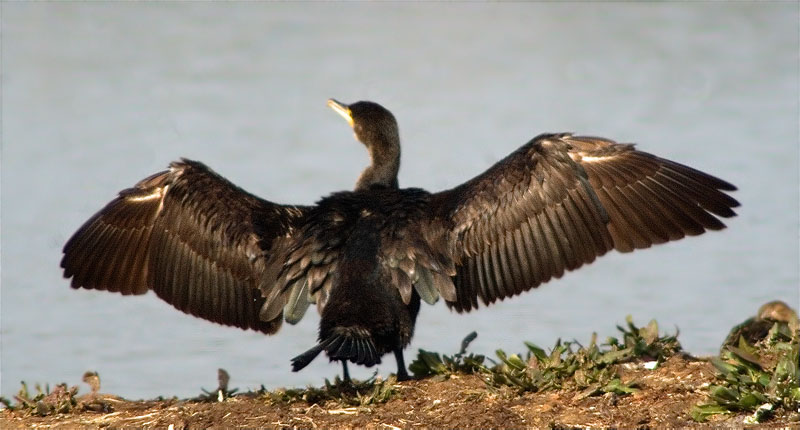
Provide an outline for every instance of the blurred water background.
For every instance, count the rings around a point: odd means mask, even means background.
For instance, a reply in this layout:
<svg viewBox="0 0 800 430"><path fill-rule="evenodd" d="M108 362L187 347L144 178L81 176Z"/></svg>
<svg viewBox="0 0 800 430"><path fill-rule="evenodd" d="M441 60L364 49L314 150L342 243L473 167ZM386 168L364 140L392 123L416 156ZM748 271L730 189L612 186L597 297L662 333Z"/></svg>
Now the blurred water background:
<svg viewBox="0 0 800 430"><path fill-rule="evenodd" d="M640 148L715 174L739 186L740 216L728 221L729 229L627 255L613 254L534 291L464 316L449 311L442 303L422 308L415 339L405 354L409 363L419 348L453 353L467 332L478 331L472 350L492 356L495 348L522 352L525 339L549 348L559 337L587 342L593 330L604 340L631 313L640 325L655 317L668 332L679 328L683 347L695 354L713 354L731 326L750 315L766 300L781 299L798 306L798 3L593 3L465 4L281 3L3 2L2 7L2 395L14 395L21 381L77 384L86 369L100 372L104 391L128 397L192 396L216 386L216 368L226 368L239 389L317 384L341 371L321 357L301 373L290 373L289 359L314 344L318 319L312 311L298 326L286 326L273 338L220 326L181 314L152 294L134 297L71 289L59 270L60 249L71 234L117 193L181 156L199 159L247 190L276 202L309 203L331 191L351 188L368 158L345 123L324 104L329 96L348 102L366 98L386 105L399 119L404 147L400 184L438 190L463 183L540 132L571 131L638 143ZM384 376L396 369L389 355L378 370ZM359 368L353 376L366 377L375 370Z"/></svg>

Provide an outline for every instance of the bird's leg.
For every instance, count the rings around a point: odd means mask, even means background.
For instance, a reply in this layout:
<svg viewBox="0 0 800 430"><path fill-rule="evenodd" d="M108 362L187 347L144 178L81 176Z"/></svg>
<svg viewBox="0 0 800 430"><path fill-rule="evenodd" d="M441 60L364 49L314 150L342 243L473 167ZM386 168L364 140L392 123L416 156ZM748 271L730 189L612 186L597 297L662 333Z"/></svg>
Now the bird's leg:
<svg viewBox="0 0 800 430"><path fill-rule="evenodd" d="M347 365L347 360L342 360L343 372L343 382L347 383L351 382Z"/></svg>
<svg viewBox="0 0 800 430"><path fill-rule="evenodd" d="M402 348L394 348L394 353L397 363L398 368L397 375L397 381L403 381L411 379L407 372L404 362L404 360Z"/></svg>

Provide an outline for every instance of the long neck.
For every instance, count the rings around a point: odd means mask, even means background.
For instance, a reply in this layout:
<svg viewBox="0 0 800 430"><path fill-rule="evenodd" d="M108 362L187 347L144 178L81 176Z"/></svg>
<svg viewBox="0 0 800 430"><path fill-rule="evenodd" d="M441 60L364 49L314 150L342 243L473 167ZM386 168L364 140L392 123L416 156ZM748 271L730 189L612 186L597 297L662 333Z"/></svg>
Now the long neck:
<svg viewBox="0 0 800 430"><path fill-rule="evenodd" d="M392 138L378 144L367 144L371 160L371 164L362 172L356 184L355 190L365 190L377 186L396 189L399 187L397 176L399 171L400 161L400 150L399 137L393 136Z"/></svg>

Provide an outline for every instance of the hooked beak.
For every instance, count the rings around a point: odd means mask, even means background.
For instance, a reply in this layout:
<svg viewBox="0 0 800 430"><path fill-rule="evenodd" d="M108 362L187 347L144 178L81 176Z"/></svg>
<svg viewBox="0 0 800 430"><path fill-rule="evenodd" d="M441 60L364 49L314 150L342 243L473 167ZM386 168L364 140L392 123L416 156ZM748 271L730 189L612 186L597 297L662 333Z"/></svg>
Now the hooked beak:
<svg viewBox="0 0 800 430"><path fill-rule="evenodd" d="M352 128L354 121L353 120L350 109L347 105L340 102L334 99L328 99L327 103L329 107L330 107L345 119Z"/></svg>

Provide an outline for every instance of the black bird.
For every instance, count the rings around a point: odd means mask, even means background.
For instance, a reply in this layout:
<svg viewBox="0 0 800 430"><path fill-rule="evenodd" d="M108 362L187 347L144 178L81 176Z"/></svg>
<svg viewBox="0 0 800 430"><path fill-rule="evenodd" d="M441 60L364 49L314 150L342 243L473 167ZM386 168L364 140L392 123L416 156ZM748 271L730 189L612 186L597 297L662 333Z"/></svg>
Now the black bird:
<svg viewBox="0 0 800 430"><path fill-rule="evenodd" d="M296 372L324 351L331 360L340 360L347 379L347 361L370 367L380 362L383 355L393 351L398 364L398 378L408 378L402 352L412 337L421 300L433 304L441 296L450 308L464 312L519 294L592 261L612 249L626 252L726 227L717 217L732 217L739 203L724 192L737 189L730 183L689 167L635 149L633 145L567 133L539 135L477 177L450 190L433 193L413 188L399 189L400 142L396 118L377 103L364 101L348 105L330 99L328 104L346 119L369 152L372 163L361 173L354 190L334 193L311 206L280 205L257 197L232 184L201 163L185 159L127 189L86 222L65 245L62 267L73 288L99 289L125 294L145 294L149 289L181 311L217 323L273 334L284 320L294 325L313 303L321 315L318 344L292 360Z"/></svg>

